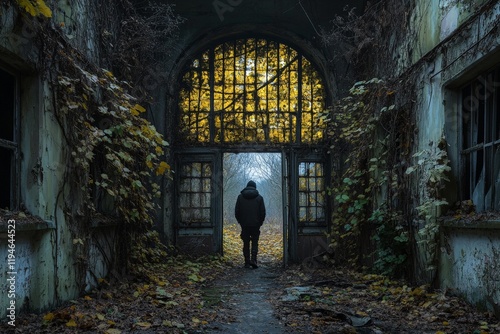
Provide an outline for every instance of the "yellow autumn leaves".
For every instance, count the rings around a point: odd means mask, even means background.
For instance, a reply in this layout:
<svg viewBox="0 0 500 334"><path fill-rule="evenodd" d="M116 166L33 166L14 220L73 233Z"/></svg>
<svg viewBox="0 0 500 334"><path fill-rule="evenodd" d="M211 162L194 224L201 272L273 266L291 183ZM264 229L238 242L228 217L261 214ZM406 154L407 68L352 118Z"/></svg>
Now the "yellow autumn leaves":
<svg viewBox="0 0 500 334"><path fill-rule="evenodd" d="M16 0L17 4L32 16L36 17L37 16L43 16L47 18L53 17L52 16L52 12L48 6L47 6L43 0Z"/></svg>
<svg viewBox="0 0 500 334"><path fill-rule="evenodd" d="M166 172L170 170L170 165L163 161L162 160L156 170L156 175L162 175Z"/></svg>
<svg viewBox="0 0 500 334"><path fill-rule="evenodd" d="M135 116L141 115L140 114L145 112L146 110L145 108L137 104L135 104L130 110L131 114Z"/></svg>
<svg viewBox="0 0 500 334"><path fill-rule="evenodd" d="M133 126L130 128L138 135L145 138L147 142L156 144L154 151L156 156L149 154L146 159L146 165L150 170L154 170L157 176L163 175L171 171L170 165L163 161L160 161L156 168L152 160L164 154L164 149L168 144L161 135L152 124L146 122L139 127ZM138 104L133 105L129 105L128 109L129 109L131 116L137 117L146 112L146 108ZM111 71L103 70L104 73L108 80L115 80L113 73Z"/></svg>

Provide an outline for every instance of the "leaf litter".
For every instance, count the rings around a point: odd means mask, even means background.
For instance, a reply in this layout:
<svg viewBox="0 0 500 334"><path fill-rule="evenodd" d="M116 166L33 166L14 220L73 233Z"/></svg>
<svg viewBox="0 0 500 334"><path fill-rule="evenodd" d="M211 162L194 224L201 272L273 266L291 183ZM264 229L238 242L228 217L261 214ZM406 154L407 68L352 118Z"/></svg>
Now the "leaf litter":
<svg viewBox="0 0 500 334"><path fill-rule="evenodd" d="M279 227L271 226L262 230L259 258L264 267L272 267L278 274L274 279L272 290L264 295L273 306L275 316L283 326L283 333L421 333L445 334L450 333L486 334L500 332L500 323L492 314L479 311L448 291L435 291L426 285L413 287L404 282L377 275L356 273L346 269L321 266L298 265L282 270L282 235ZM101 279L98 287L61 307L41 314L23 313L16 320L15 333L99 333L110 334L133 333L206 333L217 332L216 323L230 324L237 321L238 313L237 305L228 304L231 296L229 291L211 290L215 282L222 280L233 286L234 290L247 288L239 280L242 270L252 270L241 268L241 243L238 225L227 225L224 229L224 257L216 256L194 259L183 256L169 257L163 264L152 266L145 272L118 279ZM8 328L3 322L0 326L0 332Z"/></svg>

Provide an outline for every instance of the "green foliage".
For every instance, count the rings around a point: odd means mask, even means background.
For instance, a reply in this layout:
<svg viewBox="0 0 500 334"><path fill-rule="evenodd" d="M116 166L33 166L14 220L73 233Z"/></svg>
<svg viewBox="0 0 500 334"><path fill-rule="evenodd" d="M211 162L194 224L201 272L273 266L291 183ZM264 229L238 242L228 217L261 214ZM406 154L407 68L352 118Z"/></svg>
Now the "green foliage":
<svg viewBox="0 0 500 334"><path fill-rule="evenodd" d="M438 144L430 143L429 149L423 150L414 154L413 157L416 161L415 165L411 166L406 170L406 174L417 174L417 179L419 183L417 187L420 191L419 197L422 201L417 208L419 218L419 222L422 227L419 231L420 238L419 243L424 246L427 253L426 266L426 270L434 270L438 252L438 243L439 221L436 219L439 215L439 211L440 207L449 204L441 194L441 190L445 187L445 183L449 180L447 176L451 169L445 148L446 148L446 142L443 136Z"/></svg>
<svg viewBox="0 0 500 334"><path fill-rule="evenodd" d="M394 90L385 82L377 78L366 81L356 82L350 90L348 96L342 99L329 111L328 135L332 140L330 151L336 157L343 168L334 171L334 188L329 190L335 197L335 207L330 236L335 253L352 266L362 266L364 259L360 254L372 254L375 258L373 269L377 272L394 275L403 273L408 256L408 231L403 217L401 205L403 197L401 194L407 189L404 183L404 171L401 167L400 161L405 159L409 153L411 142L412 124L408 109L396 107ZM365 245L366 236L370 237L374 245Z"/></svg>
<svg viewBox="0 0 500 334"><path fill-rule="evenodd" d="M386 275L394 276L404 271L404 266L407 260L406 250L409 242L408 231L404 229L400 222L401 217L396 212L389 212L385 206L381 206L373 212L371 216L368 220L376 226L376 233L371 237L378 245L375 252L376 257L373 269L377 272Z"/></svg>

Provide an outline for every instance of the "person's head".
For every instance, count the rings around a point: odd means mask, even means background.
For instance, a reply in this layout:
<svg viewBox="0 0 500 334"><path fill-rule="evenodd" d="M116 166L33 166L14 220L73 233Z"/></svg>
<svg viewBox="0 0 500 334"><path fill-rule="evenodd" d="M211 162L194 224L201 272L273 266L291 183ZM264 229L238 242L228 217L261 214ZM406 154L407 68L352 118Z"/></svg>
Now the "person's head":
<svg viewBox="0 0 500 334"><path fill-rule="evenodd" d="M250 180L249 182L248 180L247 187L251 187L256 188L256 183L254 181Z"/></svg>

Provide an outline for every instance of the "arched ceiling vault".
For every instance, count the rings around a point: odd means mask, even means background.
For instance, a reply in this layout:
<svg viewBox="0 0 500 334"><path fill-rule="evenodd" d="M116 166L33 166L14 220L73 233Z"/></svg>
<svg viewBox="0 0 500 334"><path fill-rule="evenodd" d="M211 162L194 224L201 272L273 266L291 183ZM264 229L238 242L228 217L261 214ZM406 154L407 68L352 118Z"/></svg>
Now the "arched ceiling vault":
<svg viewBox="0 0 500 334"><path fill-rule="evenodd" d="M322 28L328 28L335 14L343 14L345 8L363 8L367 0L271 0L176 0L172 1L163 0L175 5L175 11L186 20L180 27L177 46L172 50L170 70L169 76L174 80L178 77L184 66L195 55L210 46L222 40L245 36L263 36L281 41L299 50L314 63L322 73L328 76L328 63L325 59L325 55L319 34ZM328 89L334 89L334 81L328 77L325 83Z"/></svg>

